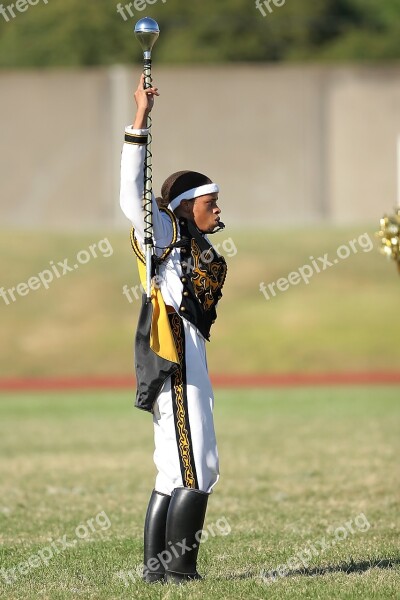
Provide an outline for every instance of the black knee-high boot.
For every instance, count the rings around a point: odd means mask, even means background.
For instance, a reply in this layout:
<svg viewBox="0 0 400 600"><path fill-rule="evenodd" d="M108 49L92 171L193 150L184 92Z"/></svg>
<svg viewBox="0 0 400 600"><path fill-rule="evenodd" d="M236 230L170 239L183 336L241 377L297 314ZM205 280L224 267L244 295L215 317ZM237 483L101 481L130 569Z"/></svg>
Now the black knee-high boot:
<svg viewBox="0 0 400 600"><path fill-rule="evenodd" d="M165 569L156 556L165 551L165 543L167 515L171 497L153 490L150 499L146 515L144 531L144 565L143 578L146 583L154 583L160 581L164 581Z"/></svg>
<svg viewBox="0 0 400 600"><path fill-rule="evenodd" d="M201 491L187 488L177 488L173 490L167 516L166 539L166 548L170 554L165 573L165 580L169 582L182 583L187 581L201 578L197 571L197 561L201 531L203 527L209 494Z"/></svg>

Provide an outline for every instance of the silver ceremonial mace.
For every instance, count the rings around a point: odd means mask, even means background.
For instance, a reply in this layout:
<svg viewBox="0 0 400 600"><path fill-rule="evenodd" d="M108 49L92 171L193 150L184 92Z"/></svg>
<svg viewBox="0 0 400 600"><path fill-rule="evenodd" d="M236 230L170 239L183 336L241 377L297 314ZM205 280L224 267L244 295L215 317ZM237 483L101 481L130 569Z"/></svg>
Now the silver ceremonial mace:
<svg viewBox="0 0 400 600"><path fill-rule="evenodd" d="M143 201L144 211L144 246L146 261L146 289L147 301L149 302L151 298L151 283L153 272L152 266L153 244L152 191L152 156L151 149L152 137L151 132L152 120L149 112L147 119L147 127L149 131L144 164L144 197ZM152 66L151 52L160 32L157 22L153 18L146 17L139 20L136 24L134 29L135 35L141 45L143 51L144 67L143 71L144 75L144 85L145 89L151 87L152 83L152 74L151 70Z"/></svg>

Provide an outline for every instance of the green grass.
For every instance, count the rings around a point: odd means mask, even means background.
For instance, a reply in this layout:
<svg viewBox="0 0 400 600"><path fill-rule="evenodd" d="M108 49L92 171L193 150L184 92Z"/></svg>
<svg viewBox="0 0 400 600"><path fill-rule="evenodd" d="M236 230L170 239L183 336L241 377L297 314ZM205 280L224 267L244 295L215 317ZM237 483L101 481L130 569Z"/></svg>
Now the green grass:
<svg viewBox="0 0 400 600"><path fill-rule="evenodd" d="M154 479L151 417L132 408L133 393L30 394L0 396L0 567L12 569L65 534L69 542L76 538L76 527L104 511L111 526L97 525L92 535L53 557L48 563L19 576L15 584L7 586L0 575L0 597L9 600L44 599L204 599L343 599L398 598L400 581L398 533L399 521L398 503L399 487L399 387L361 388L326 388L238 392L216 391L216 420L222 476L209 503L206 527L224 517L232 530L229 535L212 537L201 547L199 568L206 578L185 588L147 586L137 579L126 587L117 573L134 571L142 557L142 530L145 510ZM357 529L344 540L313 557L306 568L292 570L269 585L262 580L261 573L275 570L311 542L335 539L327 530L343 525L363 512L370 526L365 532Z"/></svg>
<svg viewBox="0 0 400 600"><path fill-rule="evenodd" d="M400 321L398 317L399 277L394 263L386 261L376 250L367 253L362 250L312 278L309 284L301 283L267 301L259 290L260 282L271 283L310 262L310 257L335 256L337 248L367 231L372 240L377 223L344 228L312 228L296 230L247 231L227 230L213 237L217 243L232 238L238 254L228 259L229 272L208 352L210 369L216 372L265 372L362 371L398 369L398 355L394 348L400 336ZM3 232L0 238L0 259L1 285L7 289L27 280L49 266L50 261L58 262L67 257L72 265L78 252L107 236L115 252L108 258L100 256L53 282L48 289L33 291L7 306L0 297L2 341L0 348L0 371L3 376L127 374L133 371L132 344L140 302L129 303L121 291L124 285L138 285L137 267L129 243L129 229L124 233L104 231L69 234L37 232ZM227 247L230 255L233 247L231 242Z"/></svg>

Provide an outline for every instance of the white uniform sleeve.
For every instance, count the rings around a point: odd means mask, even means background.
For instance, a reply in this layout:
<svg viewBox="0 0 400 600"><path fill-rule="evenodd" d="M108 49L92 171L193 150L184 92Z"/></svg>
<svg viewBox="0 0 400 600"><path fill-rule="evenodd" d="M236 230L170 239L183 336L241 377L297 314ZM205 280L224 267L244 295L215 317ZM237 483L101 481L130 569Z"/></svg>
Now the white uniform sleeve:
<svg viewBox="0 0 400 600"><path fill-rule="evenodd" d="M144 162L146 150L146 145L148 133L148 129L135 129L128 125L125 130L125 141L122 152L121 167L120 206L126 216L131 222L135 230L135 236L142 245L144 238L144 215L143 204L144 182ZM154 195L152 196L153 218L153 236L156 244L167 245L171 239L172 231L172 225L169 217L159 211Z"/></svg>

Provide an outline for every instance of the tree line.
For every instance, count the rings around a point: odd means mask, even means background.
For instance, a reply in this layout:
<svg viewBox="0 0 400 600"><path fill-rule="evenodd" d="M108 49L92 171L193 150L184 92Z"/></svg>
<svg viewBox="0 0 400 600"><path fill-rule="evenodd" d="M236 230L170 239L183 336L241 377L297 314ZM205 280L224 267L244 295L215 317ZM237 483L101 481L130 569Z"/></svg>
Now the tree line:
<svg viewBox="0 0 400 600"><path fill-rule="evenodd" d="M154 52L158 62L167 64L282 61L293 62L395 61L400 57L400 0L271 0L150 0L140 0L116 2L111 0L21 0L16 5L7 0L2 5L0 16L0 68L15 68L127 64L141 60L141 50L133 35L133 27L136 21L144 16L151 16L159 22L161 35Z"/></svg>

